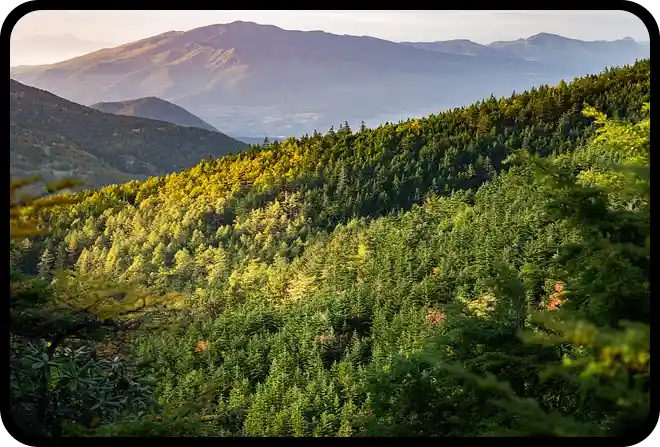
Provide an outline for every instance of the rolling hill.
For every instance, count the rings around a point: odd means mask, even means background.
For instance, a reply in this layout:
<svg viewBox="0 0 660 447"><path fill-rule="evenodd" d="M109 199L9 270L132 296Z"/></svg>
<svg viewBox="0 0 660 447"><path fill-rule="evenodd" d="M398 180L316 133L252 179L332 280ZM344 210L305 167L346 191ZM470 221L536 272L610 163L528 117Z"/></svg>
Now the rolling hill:
<svg viewBox="0 0 660 447"><path fill-rule="evenodd" d="M217 132L217 129L189 112L185 109L172 103L156 97L146 97L131 100L112 102L102 102L90 105L91 108L107 113L146 118L163 121L182 126L190 127L194 127Z"/></svg>
<svg viewBox="0 0 660 447"><path fill-rule="evenodd" d="M295 31L247 22L235 22L207 26L186 31L172 31L112 48L104 49L54 64L11 68L11 78L84 104L153 96L176 103L227 134L260 137L267 135L296 135L317 129L323 131L346 120L355 127L362 121L370 125L431 113L472 102L492 94L502 96L541 84L555 84L562 80L601 70L603 66L634 62L645 50L621 52L617 42L603 43L605 60L588 58L576 68L572 50L559 51L550 62L522 57L515 42L508 46L499 43L484 47L463 41L441 44L403 44L365 36L336 35L320 31ZM613 51L617 57L606 56Z"/></svg>
<svg viewBox="0 0 660 447"><path fill-rule="evenodd" d="M193 166L210 155L216 157L243 150L248 146L219 132L175 125L150 119L104 113L69 101L45 91L24 85L10 79L10 168L13 176L19 177L40 174L49 179L73 176L96 186L143 178L153 175L161 175Z"/></svg>

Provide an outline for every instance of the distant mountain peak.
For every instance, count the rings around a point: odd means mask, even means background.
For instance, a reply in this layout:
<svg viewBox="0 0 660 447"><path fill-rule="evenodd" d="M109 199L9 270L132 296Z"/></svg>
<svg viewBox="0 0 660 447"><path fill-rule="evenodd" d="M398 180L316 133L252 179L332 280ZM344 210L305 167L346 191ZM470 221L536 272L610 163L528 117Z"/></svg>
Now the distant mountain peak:
<svg viewBox="0 0 660 447"><path fill-rule="evenodd" d="M102 102L91 105L91 108L107 113L153 119L170 123L186 127L194 127L216 132L219 132L216 128L212 126L180 106L160 98L153 96L148 96L129 100L112 102Z"/></svg>
<svg viewBox="0 0 660 447"><path fill-rule="evenodd" d="M566 38L564 37L554 33L542 32L536 34L529 37L528 36L528 40L532 40L538 38Z"/></svg>
<svg viewBox="0 0 660 447"><path fill-rule="evenodd" d="M452 42L469 44L480 45L473 41L469 39L465 39L464 38L460 39L452 39L447 42Z"/></svg>
<svg viewBox="0 0 660 447"><path fill-rule="evenodd" d="M270 26L266 24L259 24L255 22L251 21L247 21L238 20L231 22L224 26L251 26L255 27ZM273 25L269 25L271 26L273 26Z"/></svg>
<svg viewBox="0 0 660 447"><path fill-rule="evenodd" d="M202 26L186 31L186 33L197 33L207 31L220 31L224 30L233 31L239 31L262 30L270 29L283 30L275 25L265 24L260 24L255 22L238 20L227 23L219 23Z"/></svg>
<svg viewBox="0 0 660 447"><path fill-rule="evenodd" d="M527 39L497 42L485 45L464 38L437 42L395 42L370 36L339 35L323 31L290 30L245 21L207 25L185 31L174 31L47 65L10 69L10 75L27 84L41 87L74 101L86 104L135 98L156 97L178 104L225 132L236 134L290 134L331 127L337 114L350 104L351 113L360 118L373 119L458 104L482 91L485 96L543 82L548 82L644 58L651 51L628 42L600 44L565 38L551 33L540 33Z"/></svg>
<svg viewBox="0 0 660 447"><path fill-rule="evenodd" d="M539 43L544 42L560 41L575 40L566 37L551 33L542 32L535 35L531 36L526 39L529 42Z"/></svg>

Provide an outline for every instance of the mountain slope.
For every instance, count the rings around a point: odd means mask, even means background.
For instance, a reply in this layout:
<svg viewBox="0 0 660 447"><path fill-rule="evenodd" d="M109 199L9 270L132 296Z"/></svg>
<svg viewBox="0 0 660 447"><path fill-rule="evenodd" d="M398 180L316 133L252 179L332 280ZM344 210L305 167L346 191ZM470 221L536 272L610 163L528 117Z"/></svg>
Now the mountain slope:
<svg viewBox="0 0 660 447"><path fill-rule="evenodd" d="M588 342L601 333L611 355L623 347L645 351L644 337L635 337L635 326L625 326L627 342L612 339L607 328L622 319L650 323L648 184L608 169L612 161L648 163L650 122L642 122L650 95L649 61L551 87L543 87L501 99L489 98L472 105L426 117L354 132L348 128L286 141L200 164L183 172L79 194L82 202L44 216L52 235L36 240L21 261L47 280L62 263L78 274L58 283L66 293L86 278L111 280L160 292L182 291L169 308L142 314L143 329L126 338L142 373L154 379L158 401L174 406L184 405L212 386L214 395L186 413L190 420L211 415L213 423L204 422L198 433L214 436L346 436L368 434L448 436L476 436L507 428L523 435L608 434L644 418L644 394L627 392L630 404L622 413L618 399L648 373L648 351L632 369L610 355L605 369L622 366L611 389L617 394L594 393L594 386L605 387L613 378L587 376L584 390L573 362L570 380L538 380L549 365L560 366L575 351L567 343ZM534 309L549 314L561 302L560 318L579 317L602 327L557 340L562 349L520 341L521 328L541 332L528 317ZM593 119L582 113L585 104L642 126L606 129L605 144L588 145L595 133ZM437 360L462 366L477 375L495 374L509 384L493 391L437 365ZM508 389L524 408L490 405ZM504 164L503 160L520 148L546 159L518 156L518 163ZM432 355L418 356L426 341L434 341ZM170 429L179 436L191 425L183 423ZM552 327L552 337L565 326Z"/></svg>
<svg viewBox="0 0 660 447"><path fill-rule="evenodd" d="M155 120L104 113L66 100L45 91L26 86L10 79L10 167L13 175L18 177L39 173L48 178L58 178L64 176L73 176L84 179L93 185L101 185L154 175L160 175L192 166L210 155L217 157L246 148L245 144L218 132L179 126Z"/></svg>
<svg viewBox="0 0 660 447"><path fill-rule="evenodd" d="M86 104L148 96L155 96L176 103L202 119L230 134L250 136L295 134L302 131L323 130L344 121L376 120L387 121L378 115L410 115L412 110L426 107L441 108L473 101L492 92L507 94L515 88L520 89L524 80L531 82L527 73L540 72L535 63L513 58L503 59L497 66L467 55L432 52L372 37L343 36L317 31L293 31L253 23L235 22L203 27L184 32L173 31L113 48L105 49L55 64L31 67L16 67L11 70L12 77L23 83L46 89L71 100ZM490 74L483 82L476 82L486 71Z"/></svg>
<svg viewBox="0 0 660 447"><path fill-rule="evenodd" d="M194 127L217 132L218 130L212 126L189 112L185 109L170 102L154 97L146 97L131 100L112 102L102 102L90 105L90 108L98 110L102 112L153 119L187 127Z"/></svg>
<svg viewBox="0 0 660 447"><path fill-rule="evenodd" d="M322 131L345 121L356 127L362 121L370 125L417 116L469 103L490 95L503 96L541 84L552 84L609 66L635 62L637 53L610 49L614 43L604 43L605 50L597 52L598 56L575 61L581 53L561 50L548 60L533 59L510 48L485 47L460 41L444 44L454 49L436 51L364 36L336 35L319 31L291 31L268 25L242 22L228 24L211 25L183 32L173 31L116 47L105 49L55 64L31 67L17 67L11 70L12 77L24 83L48 90L74 101L85 104L149 96L155 96L178 104L203 120L231 135L255 136L311 133L315 129Z"/></svg>
<svg viewBox="0 0 660 447"><path fill-rule="evenodd" d="M11 73L21 79L35 83L51 83L72 99L87 102L96 97L110 96L133 89L146 89L140 85L148 79L147 87L166 99L214 90L227 95L233 92L247 93L254 88L264 89L264 78L267 74L274 85L302 86L299 82L310 83L309 75L322 76L326 82L337 73L351 77L361 77L379 70L387 74L412 72L425 73L451 69L452 65L463 70L470 67L461 65L467 58L461 56L432 54L394 43L369 37L339 36L322 32L287 31L276 27L240 22L224 25L212 25L183 32L169 32L113 48L103 50L56 64L36 67L24 67ZM76 80L94 80L95 86L75 85ZM112 76L118 77L115 81L103 87L99 82ZM278 69L269 73L264 72L268 69Z"/></svg>

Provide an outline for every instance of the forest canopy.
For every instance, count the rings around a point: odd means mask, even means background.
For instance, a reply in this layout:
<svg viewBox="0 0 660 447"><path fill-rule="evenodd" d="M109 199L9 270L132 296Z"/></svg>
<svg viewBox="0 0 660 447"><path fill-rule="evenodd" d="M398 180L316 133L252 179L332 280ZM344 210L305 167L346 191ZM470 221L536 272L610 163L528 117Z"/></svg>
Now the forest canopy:
<svg viewBox="0 0 660 447"><path fill-rule="evenodd" d="M12 240L10 263L15 280L54 305L66 299L78 319L84 307L99 327L111 326L100 336L64 337L57 349L49 350L52 333L12 334L16 358L34 358L31 364L12 366L13 382L43 387L50 401L33 402L29 390L19 387L11 393L24 429L38 425L45 434L268 436L620 436L643 433L649 412L650 236L650 64L647 60L554 86L546 86L426 117L354 132L346 123L328 132L256 147L246 152L214 159L177 173L55 197L65 202L30 213L34 228L45 232ZM110 379L63 381L61 370L112 369L103 361L116 362L126 373ZM91 294L106 303L101 316L88 309ZM127 399L111 395L112 379L125 386ZM79 398L98 402L88 408L72 404ZM16 301L33 312L22 294ZM45 372L19 380L26 371Z"/></svg>

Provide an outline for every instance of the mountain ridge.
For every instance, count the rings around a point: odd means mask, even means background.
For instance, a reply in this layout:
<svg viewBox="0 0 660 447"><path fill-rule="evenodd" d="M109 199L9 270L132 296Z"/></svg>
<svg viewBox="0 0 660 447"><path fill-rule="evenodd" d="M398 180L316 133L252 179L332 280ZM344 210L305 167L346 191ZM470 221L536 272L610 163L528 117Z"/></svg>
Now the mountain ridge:
<svg viewBox="0 0 660 447"><path fill-rule="evenodd" d="M153 96L120 101L112 102L101 102L90 105L89 107L103 112L123 115L154 119L186 127L195 127L215 132L219 132L219 130L202 120L185 109L173 103Z"/></svg>
<svg viewBox="0 0 660 447"><path fill-rule="evenodd" d="M286 30L272 25L261 25L250 22L233 22L229 24L215 24L184 31L170 31L54 64L10 69L11 76L22 83L42 88L79 103L88 104L151 96L173 102L213 126L233 135L292 135L327 129L344 121L357 125L363 120L371 125L420 115L469 103L490 95L502 96L541 84L552 84L609 66L633 63L637 55L612 43L581 48L580 58L576 59L572 51L554 52L548 60L539 57L536 45L507 43L502 49L459 41L436 45L435 51L429 51L428 43L399 43L367 36L338 35L321 31ZM479 55L465 54L467 50L451 49L451 45L467 45L480 51Z"/></svg>
<svg viewBox="0 0 660 447"><path fill-rule="evenodd" d="M211 155L217 157L247 149L247 145L220 132L191 127L185 127L153 119L105 113L67 100L44 90L24 85L14 80L10 80L10 171L12 175L26 177L37 174L49 179L73 176L88 182L88 186L98 186L143 178L153 175L162 175L192 166Z"/></svg>

